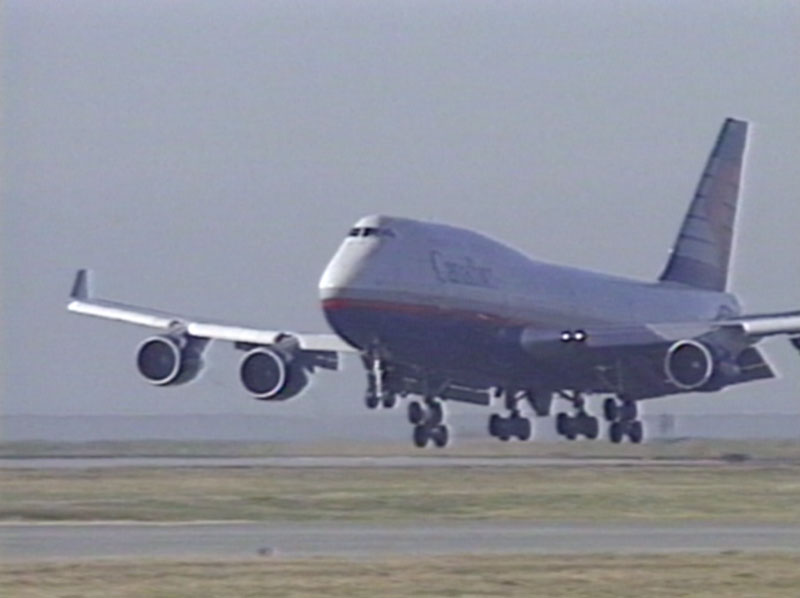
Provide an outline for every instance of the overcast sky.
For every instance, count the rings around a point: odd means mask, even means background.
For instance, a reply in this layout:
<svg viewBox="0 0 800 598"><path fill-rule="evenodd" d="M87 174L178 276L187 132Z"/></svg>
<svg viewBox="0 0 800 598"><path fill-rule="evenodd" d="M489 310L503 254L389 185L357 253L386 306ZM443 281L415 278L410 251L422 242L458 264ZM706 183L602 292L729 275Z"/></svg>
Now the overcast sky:
<svg viewBox="0 0 800 598"><path fill-rule="evenodd" d="M3 5L2 356L3 412L49 414L275 412L345 417L360 408L364 378L355 359L341 374L324 373L310 394L283 405L262 404L247 397L236 382L237 353L226 343L212 346L208 374L196 384L164 390L148 386L136 374L132 358L145 330L66 314L65 299L76 267L95 269L100 295L145 305L268 327L325 331L315 288L320 272L353 221L370 212L439 220L482 231L541 259L644 279L658 276L721 122L729 115L754 121L732 283L750 312L800 308L800 3L787 1L405 2L5 1ZM783 378L710 395L651 402L649 412L769 411L800 412L800 359L783 338L764 345Z"/></svg>

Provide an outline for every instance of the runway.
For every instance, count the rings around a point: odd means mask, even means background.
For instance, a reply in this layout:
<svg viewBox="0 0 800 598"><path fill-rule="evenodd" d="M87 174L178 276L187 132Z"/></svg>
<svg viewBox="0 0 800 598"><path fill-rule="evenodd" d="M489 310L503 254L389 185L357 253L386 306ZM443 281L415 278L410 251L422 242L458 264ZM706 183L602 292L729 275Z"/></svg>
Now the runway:
<svg viewBox="0 0 800 598"><path fill-rule="evenodd" d="M598 466L614 467L631 466L663 467L716 465L723 461L716 459L662 459L635 458L537 457L515 456L486 457L443 456L420 455L416 456L375 456L371 457L347 456L207 457L66 457L0 458L0 469L76 469L130 467L151 467L172 468L195 467L233 468L252 467L301 468L374 468L485 467L510 468L517 467L575 467Z"/></svg>
<svg viewBox="0 0 800 598"><path fill-rule="evenodd" d="M478 553L579 554L584 553L656 553L742 551L800 551L800 525L791 526L686 524L682 525L601 525L475 522L464 524L433 524L425 522L408 525L321 523L220 523L148 524L116 523L78 524L0 524L0 551L4 560L79 559L114 557L142 558L243 558L261 556L325 556L365 558L392 555L436 555Z"/></svg>

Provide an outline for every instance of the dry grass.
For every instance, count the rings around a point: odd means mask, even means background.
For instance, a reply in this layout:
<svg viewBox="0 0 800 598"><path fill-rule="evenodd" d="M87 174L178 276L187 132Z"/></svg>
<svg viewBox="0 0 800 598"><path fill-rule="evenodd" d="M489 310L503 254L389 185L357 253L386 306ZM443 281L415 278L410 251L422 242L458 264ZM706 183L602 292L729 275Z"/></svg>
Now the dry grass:
<svg viewBox="0 0 800 598"><path fill-rule="evenodd" d="M800 466L785 465L723 464L704 466L615 466L558 467L360 468L119 468L76 470L0 470L0 520L130 520L153 521L206 520L308 520L383 522L470 520L492 520L633 522L637 521L800 522Z"/></svg>
<svg viewBox="0 0 800 598"><path fill-rule="evenodd" d="M800 581L800 568L797 554L726 553L709 555L567 556L490 556L486 555L413 558L409 557L353 561L341 559L274 559L235 561L108 560L54 563L0 564L0 584L4 596L19 598L168 598L277 596L295 598L324 596L334 598L425 596L501 597L650 598L689 596L695 598L722 597L797 598Z"/></svg>

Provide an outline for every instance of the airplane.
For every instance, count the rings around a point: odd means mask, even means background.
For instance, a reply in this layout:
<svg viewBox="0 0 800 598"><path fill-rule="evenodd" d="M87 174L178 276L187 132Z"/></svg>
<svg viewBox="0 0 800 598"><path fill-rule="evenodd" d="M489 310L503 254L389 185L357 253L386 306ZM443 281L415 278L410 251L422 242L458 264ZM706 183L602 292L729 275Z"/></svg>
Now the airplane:
<svg viewBox="0 0 800 598"><path fill-rule="evenodd" d="M366 373L365 406L391 408L407 397L407 415L416 447L445 447L453 437L446 421L445 403L462 402L488 406L499 400L505 412L488 417L488 435L503 440L528 440L533 433L529 415L550 416L554 398L566 399L570 409L556 414L557 434L568 439L599 437L600 421L587 410L587 396L605 396L602 409L611 442L642 443L645 433L638 407L642 400L694 392L717 392L732 385L775 377L774 371L756 346L763 338L784 334L800 352L800 311L745 315L735 294L728 290L728 275L749 123L728 117L722 125L664 269L657 281L638 281L537 261L478 232L446 225L382 215L366 216L355 223L322 274L318 287L324 315L334 333L308 334L220 323L94 298L90 271L78 270L67 308L72 312L135 324L157 331L136 349L136 367L145 380L158 387L192 382L204 369L203 355L210 341L227 341L243 353L238 374L245 391L260 401L282 401L298 396L308 385L317 369L337 369L341 353L357 353Z"/></svg>

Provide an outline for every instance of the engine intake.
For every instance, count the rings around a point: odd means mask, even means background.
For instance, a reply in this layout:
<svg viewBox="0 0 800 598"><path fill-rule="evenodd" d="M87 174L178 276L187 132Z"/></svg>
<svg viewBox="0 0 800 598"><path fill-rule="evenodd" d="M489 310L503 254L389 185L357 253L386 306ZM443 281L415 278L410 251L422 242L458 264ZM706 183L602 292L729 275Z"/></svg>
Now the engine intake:
<svg viewBox="0 0 800 598"><path fill-rule="evenodd" d="M682 340L674 343L668 350L665 358L664 367L666 375L670 382L679 388L686 390L696 389L706 384L711 378L714 372L714 358L708 347L700 342L692 340Z"/></svg>
<svg viewBox="0 0 800 598"><path fill-rule="evenodd" d="M240 367L240 377L243 385L250 394L259 399L268 399L275 398L286 386L288 379L288 371L286 359L268 347L258 347L248 352L242 360Z"/></svg>
<svg viewBox="0 0 800 598"><path fill-rule="evenodd" d="M191 381L198 376L203 366L202 353L208 341L204 339L184 336L157 336L146 339L139 347L137 351L136 362L139 373L150 383L159 386L164 386L180 384Z"/></svg>
<svg viewBox="0 0 800 598"><path fill-rule="evenodd" d="M284 343L284 345L260 346L253 348L246 353L240 364L240 379L247 392L257 399L274 401L285 400L295 396L305 389L309 382L309 374L316 366L309 355L297 349L296 343Z"/></svg>

